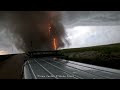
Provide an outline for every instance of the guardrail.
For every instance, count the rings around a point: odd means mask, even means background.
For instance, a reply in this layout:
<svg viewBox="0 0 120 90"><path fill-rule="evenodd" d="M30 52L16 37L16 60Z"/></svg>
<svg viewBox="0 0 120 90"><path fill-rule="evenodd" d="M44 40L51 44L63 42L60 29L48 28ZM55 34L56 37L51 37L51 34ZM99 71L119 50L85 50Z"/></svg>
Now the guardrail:
<svg viewBox="0 0 120 90"><path fill-rule="evenodd" d="M49 56L62 56L62 54L58 51L32 51L25 54L30 57L36 57Z"/></svg>

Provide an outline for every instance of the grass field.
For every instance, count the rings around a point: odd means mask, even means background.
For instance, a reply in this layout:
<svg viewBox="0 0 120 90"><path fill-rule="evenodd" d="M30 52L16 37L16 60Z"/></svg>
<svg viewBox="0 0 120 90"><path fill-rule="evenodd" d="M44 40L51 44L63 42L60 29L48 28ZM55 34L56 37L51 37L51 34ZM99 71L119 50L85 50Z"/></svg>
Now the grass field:
<svg viewBox="0 0 120 90"><path fill-rule="evenodd" d="M107 67L113 68L120 69L120 43L116 43L118 44L103 45L99 46L87 47L82 48L78 48L64 49L59 51L66 57L64 58L68 60L72 60L74 61L86 63L96 65Z"/></svg>

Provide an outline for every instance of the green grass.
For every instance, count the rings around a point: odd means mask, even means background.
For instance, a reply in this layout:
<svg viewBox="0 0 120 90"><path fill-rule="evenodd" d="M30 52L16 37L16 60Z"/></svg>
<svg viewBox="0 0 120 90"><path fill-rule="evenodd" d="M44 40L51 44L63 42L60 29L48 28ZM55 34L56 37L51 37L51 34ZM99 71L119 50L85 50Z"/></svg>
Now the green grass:
<svg viewBox="0 0 120 90"><path fill-rule="evenodd" d="M116 43L118 44L103 45L99 46L88 47L80 48L76 48L66 49L60 50L60 54L61 53L64 55L65 59L71 60L74 61L81 62L89 64L97 65L107 67L113 68L120 69L120 43ZM94 51L95 52L93 56L93 58L90 58L89 54ZM78 53L84 53L84 55L80 54ZM88 56L83 56L86 55L87 55L88 53ZM73 56L70 55L72 54ZM75 55L77 54L78 56Z"/></svg>
<svg viewBox="0 0 120 90"><path fill-rule="evenodd" d="M98 51L107 53L114 52L120 52L120 43L115 44L106 45L96 46L91 47L77 48L65 49L59 50L64 53L71 52L78 52L91 51Z"/></svg>

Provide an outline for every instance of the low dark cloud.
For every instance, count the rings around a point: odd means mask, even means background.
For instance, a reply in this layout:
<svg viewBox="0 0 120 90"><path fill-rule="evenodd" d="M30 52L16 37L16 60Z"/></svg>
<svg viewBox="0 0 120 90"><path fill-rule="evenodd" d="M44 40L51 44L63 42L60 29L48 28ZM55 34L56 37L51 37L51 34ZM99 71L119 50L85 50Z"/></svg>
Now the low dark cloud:
<svg viewBox="0 0 120 90"><path fill-rule="evenodd" d="M66 37L66 33L65 32L64 27L61 22L62 16L61 17L61 12L49 11L9 11L1 12L0 13L0 26L2 26L1 28L5 28L6 32L11 38L9 38L15 45L16 46L18 50L28 51L35 50L53 50L53 38L56 38L57 44L57 48L61 47L65 47L64 46L66 40L66 43L68 43L65 38ZM49 32L48 27L49 29L49 23L51 26L51 33L49 37ZM4 29L0 29L2 30Z"/></svg>
<svg viewBox="0 0 120 90"><path fill-rule="evenodd" d="M64 16L65 14L63 21L63 23L67 26L65 27L80 26L81 24L81 26L83 25L90 26L94 26L98 25L96 26L100 25L98 26L113 25L120 25L120 11L69 11L65 12L64 10Z"/></svg>

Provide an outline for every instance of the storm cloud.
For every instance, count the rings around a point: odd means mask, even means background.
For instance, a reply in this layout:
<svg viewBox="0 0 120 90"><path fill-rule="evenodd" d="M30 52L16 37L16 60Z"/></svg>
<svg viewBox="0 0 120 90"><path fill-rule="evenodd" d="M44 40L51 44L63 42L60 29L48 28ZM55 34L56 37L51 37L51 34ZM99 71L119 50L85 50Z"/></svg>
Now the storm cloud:
<svg viewBox="0 0 120 90"><path fill-rule="evenodd" d="M12 42L13 42L18 50L27 51L45 50L53 50L53 46L52 43L53 38L56 38L57 42L57 48L62 47L64 47L64 44L65 42L68 43L65 38L66 34L64 28L64 27L61 22L61 17L62 19L61 12L49 11L10 11L8 12L0 12L1 24L1 26L5 26L2 28L6 28L6 33L8 33L8 37L9 35ZM49 30L48 32L49 24L51 25L51 36L49 36Z"/></svg>
<svg viewBox="0 0 120 90"><path fill-rule="evenodd" d="M109 25L107 26L112 25L120 25L120 11L67 11L69 12L64 11L63 14L64 12L64 16L63 23L64 23L66 27L81 26L104 26Z"/></svg>
<svg viewBox="0 0 120 90"><path fill-rule="evenodd" d="M41 11L1 11L0 14L0 50L6 50L10 52L12 50L11 46L14 49L13 52L16 52L21 50L25 51L32 50L52 50L53 48L52 43L51 45L53 36L56 37L59 42L57 42L59 48L66 48L72 48L83 47L99 45L115 43L119 43L120 41L119 30L120 32L120 11ZM51 36L49 36L48 29L48 23L50 23L52 28ZM69 47L68 47L68 40L70 44ZM30 48L33 47L35 48Z"/></svg>

